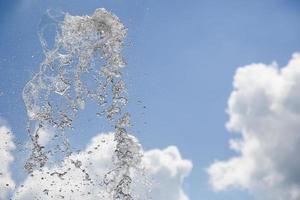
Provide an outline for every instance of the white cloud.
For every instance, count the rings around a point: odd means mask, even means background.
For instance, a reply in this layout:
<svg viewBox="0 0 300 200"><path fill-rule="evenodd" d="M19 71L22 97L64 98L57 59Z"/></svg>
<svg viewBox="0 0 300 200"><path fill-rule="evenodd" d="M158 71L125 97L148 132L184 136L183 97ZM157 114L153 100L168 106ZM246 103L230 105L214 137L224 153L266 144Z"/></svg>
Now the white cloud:
<svg viewBox="0 0 300 200"><path fill-rule="evenodd" d="M153 200L187 200L189 199L182 189L182 185L185 177L189 174L192 168L192 164L190 161L182 159L179 151L176 146L171 146L163 150L155 149L157 150L151 150L145 153L144 159L143 161L149 175L153 180L151 196Z"/></svg>
<svg viewBox="0 0 300 200"><path fill-rule="evenodd" d="M208 172L210 176L210 182L215 190L224 190L228 188L237 187L249 190L257 199L270 200L300 200L300 159L299 155L300 149L300 54L294 54L288 65L280 69L274 64L270 65L260 64L252 64L238 69L234 78L234 89L230 96L228 103L228 112L230 119L226 126L230 130L236 132L241 133L241 139L234 139L230 141L230 148L241 154L226 161L217 161L209 167Z"/></svg>
<svg viewBox="0 0 300 200"><path fill-rule="evenodd" d="M66 158L60 166L49 166L44 168L43 171L35 171L32 176L27 177L23 184L19 186L13 198L15 200L30 200L34 198L46 200L49 199L58 199L62 198L75 200L80 199L111 199L101 181L106 173L112 168L112 158L115 142L112 134L100 134L92 139L84 151ZM182 188L183 180L188 175L192 168L192 163L187 160L183 160L177 148L172 146L162 150L154 150L146 151L143 158L144 171L135 172L133 180L134 192L134 196L148 199L149 195L154 200L189 200ZM147 182L148 178L152 180L152 190L148 192ZM148 193L148 197L144 195ZM75 167L75 162L78 167Z"/></svg>
<svg viewBox="0 0 300 200"><path fill-rule="evenodd" d="M14 158L11 151L15 149L15 146L13 140L13 136L10 129L6 126L4 125L0 125L0 166L1 164L0 171L0 199L7 199L10 193L14 188L15 184L11 177L10 164L13 162ZM0 121L2 121L1 118Z"/></svg>

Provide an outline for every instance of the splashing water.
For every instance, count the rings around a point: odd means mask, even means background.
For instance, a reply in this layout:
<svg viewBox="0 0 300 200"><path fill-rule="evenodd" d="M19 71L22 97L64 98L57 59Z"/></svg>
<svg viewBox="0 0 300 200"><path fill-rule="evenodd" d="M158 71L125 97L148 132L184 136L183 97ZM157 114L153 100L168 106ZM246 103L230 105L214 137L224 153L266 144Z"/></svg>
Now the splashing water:
<svg viewBox="0 0 300 200"><path fill-rule="evenodd" d="M110 199L119 200L128 200L133 199L131 192L131 171L139 166L141 158L141 146L127 134L130 126L130 114L123 111L124 106L127 104L126 87L122 77L122 69L126 64L122 55L123 42L127 32L126 28L116 16L102 8L96 10L92 16L72 16L66 13L62 22L52 15L49 14L45 23L41 25L39 35L45 56L45 60L40 65L40 70L25 86L23 92L23 97L27 111L30 120L39 123L38 127L35 131L31 131L30 126L28 131L32 142L32 151L30 156L25 165L25 169L30 173L36 169L40 170L47 162L47 156L50 151L44 151L45 147L39 144L39 130L43 128L46 124L53 126L63 134L65 128L72 128L72 123L78 112L84 108L87 102L92 101L97 102L99 110L96 114L105 116L112 124L115 129L115 135L116 147L113 159L114 168L106 174L103 181L111 195ZM47 29L51 26L55 26L55 37L52 45L46 39ZM66 151L69 151L69 144L66 137L64 143ZM78 162L74 162L75 167L80 167Z"/></svg>

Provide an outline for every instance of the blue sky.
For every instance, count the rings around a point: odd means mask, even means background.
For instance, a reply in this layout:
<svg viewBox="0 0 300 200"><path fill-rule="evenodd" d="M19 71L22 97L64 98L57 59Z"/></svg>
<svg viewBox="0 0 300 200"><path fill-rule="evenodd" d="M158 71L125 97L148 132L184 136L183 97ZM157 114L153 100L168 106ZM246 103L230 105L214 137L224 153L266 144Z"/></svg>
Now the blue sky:
<svg viewBox="0 0 300 200"><path fill-rule="evenodd" d="M185 190L191 199L220 200L228 199L232 200L251 199L246 191L230 190L226 192L214 193L208 185L208 177L205 170L215 159L226 159L235 154L228 147L228 140L238 135L229 134L224 125L229 120L225 111L228 98L232 90L233 77L237 68L255 62L271 63L276 60L281 66L286 64L294 52L300 51L300 2L295 0L258 0L246 1L230 0L226 1L216 0L159 1L143 0L75 0L71 1L31 0L0 0L0 88L4 91L4 95L0 98L0 116L6 119L19 139L24 140L27 136L25 132L27 117L21 95L22 90L25 84L36 70L43 57L39 40L37 34L37 28L41 17L49 8L58 9L76 15L91 14L97 7L104 7L117 15L129 29L125 54L128 65L126 72L126 77L129 87L130 102L129 107L133 117L133 132L143 145L145 149L163 148L169 145L176 145L184 158L192 160L194 167L189 177L185 182ZM85 129L89 134L76 135L73 145L84 146L93 134L103 131L87 110L78 118L78 129Z"/></svg>

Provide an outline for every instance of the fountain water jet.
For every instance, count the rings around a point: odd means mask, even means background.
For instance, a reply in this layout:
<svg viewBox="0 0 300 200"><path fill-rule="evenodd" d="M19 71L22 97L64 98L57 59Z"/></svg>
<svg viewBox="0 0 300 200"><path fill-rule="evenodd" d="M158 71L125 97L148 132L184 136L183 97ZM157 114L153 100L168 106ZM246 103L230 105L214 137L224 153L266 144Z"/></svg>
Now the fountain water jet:
<svg viewBox="0 0 300 200"><path fill-rule="evenodd" d="M84 108L87 101L91 100L96 102L100 110L98 113L105 116L115 128L115 135L116 147L113 160L114 164L114 168L106 174L103 181L114 200L128 200L133 199L131 192L131 171L139 166L141 159L141 148L139 144L129 136L128 129L130 126L130 114L123 111L128 101L126 94L126 86L122 76L122 69L126 64L122 55L122 50L127 30L121 22L116 16L102 8L95 10L94 15L88 16L73 16L66 13L62 22L49 13L45 24L41 24L39 35L45 56L45 60L40 65L40 69L26 85L23 91L23 97L27 111L30 120L39 123L39 128L35 131L28 130L32 143L32 151L31 155L25 164L25 168L29 173L36 169L39 170L47 163L47 152L44 151L44 147L38 143L39 135L39 131L45 124L50 125L61 131L63 136L65 128L72 128L72 123L78 112ZM56 34L52 45L49 44L45 35L47 28L54 25ZM67 152L69 144L66 136L64 140Z"/></svg>

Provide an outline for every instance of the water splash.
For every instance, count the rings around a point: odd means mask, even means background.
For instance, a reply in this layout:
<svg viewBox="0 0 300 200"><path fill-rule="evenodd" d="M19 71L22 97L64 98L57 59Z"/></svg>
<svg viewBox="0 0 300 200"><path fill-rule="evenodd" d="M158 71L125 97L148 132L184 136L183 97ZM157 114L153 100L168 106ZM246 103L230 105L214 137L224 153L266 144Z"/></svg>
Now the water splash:
<svg viewBox="0 0 300 200"><path fill-rule="evenodd" d="M43 146L38 142L39 138L39 130L46 125L50 125L61 131L62 135L66 128L72 128L72 123L79 111L85 108L85 104L90 101L95 101L98 105L98 109L97 114L105 116L115 128L115 137L116 145L115 154L113 160L114 168L106 174L103 181L111 195L110 199L119 200L128 200L133 199L131 192L131 171L139 166L141 158L141 146L128 135L128 129L130 126L130 114L123 111L128 101L126 89L126 85L122 77L122 69L126 64L122 55L122 50L127 30L121 22L116 16L102 8L96 10L92 16L73 16L67 13L62 21L50 13L44 18L40 27L39 35L45 56L45 60L40 65L40 69L26 85L23 91L23 97L27 111L30 120L39 123L39 128L33 131L29 128L29 133L32 143L32 154L25 164L25 168L29 173L36 169L40 170L47 162L48 158L47 156L50 151L46 152ZM50 43L47 35L49 27L55 31L55 36ZM67 138L64 136L64 144L67 150L69 145ZM74 162L75 168L79 163Z"/></svg>

